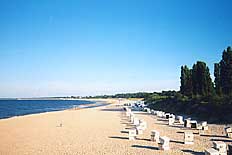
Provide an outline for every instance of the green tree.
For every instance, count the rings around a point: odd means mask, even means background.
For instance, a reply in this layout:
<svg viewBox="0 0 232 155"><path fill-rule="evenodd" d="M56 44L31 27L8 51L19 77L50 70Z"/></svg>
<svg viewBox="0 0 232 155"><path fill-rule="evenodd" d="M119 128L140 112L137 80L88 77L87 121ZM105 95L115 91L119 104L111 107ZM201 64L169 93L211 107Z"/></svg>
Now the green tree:
<svg viewBox="0 0 232 155"><path fill-rule="evenodd" d="M205 62L197 61L197 63L193 65L192 74L192 78L193 94L196 95L205 96L209 96L213 94L213 85L212 80L210 76L209 68L207 67Z"/></svg>
<svg viewBox="0 0 232 155"><path fill-rule="evenodd" d="M192 73L191 73L192 71L185 65L186 66L182 66L181 69L181 75L180 80L181 78L181 83L180 92L184 95L188 96L192 96Z"/></svg>
<svg viewBox="0 0 232 155"><path fill-rule="evenodd" d="M222 60L220 62L220 79L221 77L220 83L223 94L227 95L231 95L232 93L232 51L231 47L228 47L227 50L224 50L222 56Z"/></svg>
<svg viewBox="0 0 232 155"><path fill-rule="evenodd" d="M186 67L188 66L181 66L181 74L180 81L181 79L180 83L181 81L180 91L183 95L184 94L186 85Z"/></svg>
<svg viewBox="0 0 232 155"><path fill-rule="evenodd" d="M221 95L222 95L221 80L221 74L220 76L221 72L220 74L221 70L220 72L221 68L220 70L220 64L219 63L215 63L214 66L214 73L215 81L214 79L215 86L215 90L216 94L220 96Z"/></svg>

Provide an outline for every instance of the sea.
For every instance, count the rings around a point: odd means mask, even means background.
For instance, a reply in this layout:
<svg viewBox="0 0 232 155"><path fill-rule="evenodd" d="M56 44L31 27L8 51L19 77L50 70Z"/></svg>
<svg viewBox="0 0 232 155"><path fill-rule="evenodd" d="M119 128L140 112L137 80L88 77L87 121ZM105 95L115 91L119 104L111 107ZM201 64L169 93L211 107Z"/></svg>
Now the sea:
<svg viewBox="0 0 232 155"><path fill-rule="evenodd" d="M100 106L104 105L106 103L100 102L89 101L79 100L17 100L13 99L15 100L0 100L0 119L8 118L16 116L20 116L24 115L40 113L55 111L60 111L68 109L82 107L89 108L93 107ZM89 107L88 104L91 104Z"/></svg>

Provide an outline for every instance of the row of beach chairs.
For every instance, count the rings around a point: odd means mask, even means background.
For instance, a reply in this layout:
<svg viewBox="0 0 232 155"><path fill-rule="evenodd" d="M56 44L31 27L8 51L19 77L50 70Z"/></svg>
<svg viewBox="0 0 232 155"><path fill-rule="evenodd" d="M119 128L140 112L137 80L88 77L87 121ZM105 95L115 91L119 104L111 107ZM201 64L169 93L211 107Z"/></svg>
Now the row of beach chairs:
<svg viewBox="0 0 232 155"><path fill-rule="evenodd" d="M195 129L199 131L198 133L200 134L205 131L209 129L208 125L206 121L200 122L199 123L195 120L191 120L191 118L184 119L184 117L182 116L177 116L173 114L160 111L151 110L151 109L146 107L142 109L145 112L156 116L160 118L163 118L168 120L168 125L172 126L172 125L176 124L183 125L184 128L191 129ZM134 128L128 130L129 135L129 140L135 140L138 134L143 134L143 132L147 127L147 123L143 120L139 120L132 111L130 107L124 107L125 112L126 110L126 115L134 127ZM213 143L213 147L205 150L205 155L228 155L232 155L232 145L229 144L227 148L227 144L221 141L214 141ZM151 141L158 143L158 146L160 150L169 150L170 148L169 144L170 142L170 138L165 136L160 136L160 132L156 130L152 130L151 133ZM184 132L183 143L186 144L194 144L194 135L192 131L186 131ZM232 138L232 128L230 127L226 127L225 129L226 135L227 137Z"/></svg>

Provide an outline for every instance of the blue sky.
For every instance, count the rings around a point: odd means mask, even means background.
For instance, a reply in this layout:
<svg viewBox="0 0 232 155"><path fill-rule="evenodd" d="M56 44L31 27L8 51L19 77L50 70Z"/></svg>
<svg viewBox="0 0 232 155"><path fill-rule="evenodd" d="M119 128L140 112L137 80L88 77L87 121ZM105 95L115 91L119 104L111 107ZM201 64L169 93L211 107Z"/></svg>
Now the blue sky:
<svg viewBox="0 0 232 155"><path fill-rule="evenodd" d="M173 90L179 90L180 66L186 64L191 67L198 59L204 61L209 65L211 73L213 73L213 64L221 59L222 50L232 44L232 15L231 8L232 2L228 0L117 0L38 0L0 0L0 7L0 89L0 97L27 97L50 96L83 95L111 94L125 92Z"/></svg>

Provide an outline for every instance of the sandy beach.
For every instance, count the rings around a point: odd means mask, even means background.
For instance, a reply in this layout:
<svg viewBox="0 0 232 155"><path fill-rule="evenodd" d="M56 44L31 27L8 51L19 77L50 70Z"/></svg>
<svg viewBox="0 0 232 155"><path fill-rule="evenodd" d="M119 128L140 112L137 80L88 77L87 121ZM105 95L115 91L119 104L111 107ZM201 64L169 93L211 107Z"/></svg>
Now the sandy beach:
<svg viewBox="0 0 232 155"><path fill-rule="evenodd" d="M190 154L203 154L204 149L212 146L212 140L221 140L227 143L232 143L232 139L224 137L224 125L209 125L209 131L199 136L195 130L195 145L183 145L183 133L185 130L180 125L168 126L166 121L155 117L155 116L142 112L136 112L135 115L139 118L144 120L148 123L148 127L145 131L143 135L139 135L137 140L131 141L128 140L128 134L124 131L128 126L128 122L122 111L122 106L118 106L118 100L107 100L106 102L115 103L104 106L77 110L69 110L29 115L0 120L0 154L18 154L22 155L27 154L86 154L90 155L113 154L117 155L126 154ZM150 141L150 132L155 129L158 130L162 136L168 136L171 140L170 146L172 150L166 151L162 151L158 150L158 144Z"/></svg>

